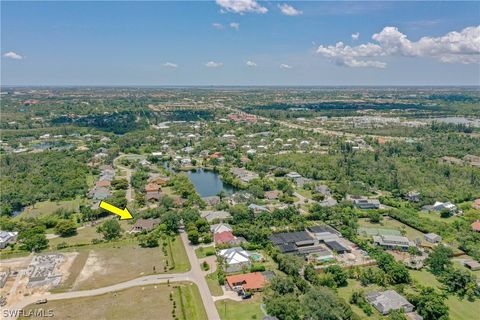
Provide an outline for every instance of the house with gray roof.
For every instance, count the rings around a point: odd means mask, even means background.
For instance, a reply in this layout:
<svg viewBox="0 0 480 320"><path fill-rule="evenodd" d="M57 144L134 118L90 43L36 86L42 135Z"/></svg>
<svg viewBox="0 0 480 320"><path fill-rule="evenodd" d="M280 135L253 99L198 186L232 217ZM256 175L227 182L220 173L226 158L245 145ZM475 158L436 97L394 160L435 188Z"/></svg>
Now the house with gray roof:
<svg viewBox="0 0 480 320"><path fill-rule="evenodd" d="M222 210L218 210L220 211L201 211L201 217L206 219L209 222L211 222L215 220L220 220L222 221L231 217L230 213L226 211Z"/></svg>
<svg viewBox="0 0 480 320"><path fill-rule="evenodd" d="M274 245L278 247L282 253L307 254L320 250L319 242L306 231L299 231L297 232L289 232L275 233L270 236L269 239L272 243Z"/></svg>
<svg viewBox="0 0 480 320"><path fill-rule="evenodd" d="M95 187L90 191L90 195L93 200L99 200L97 201L108 199L106 198L111 197L111 193L110 190L104 187Z"/></svg>
<svg viewBox="0 0 480 320"><path fill-rule="evenodd" d="M9 245L7 244L14 243L15 243L18 235L18 232L8 231L4 231L0 230L0 249L3 249Z"/></svg>
<svg viewBox="0 0 480 320"><path fill-rule="evenodd" d="M269 209L264 206L259 205L251 203L248 207L248 209L252 210L254 213L267 212L269 212Z"/></svg>
<svg viewBox="0 0 480 320"><path fill-rule="evenodd" d="M366 300L379 311L382 315L388 315L391 311L396 310L403 310L405 313L412 312L415 307L402 296L393 290L389 290L381 292L373 292L366 295Z"/></svg>
<svg viewBox="0 0 480 320"><path fill-rule="evenodd" d="M408 237L393 235L379 235L377 236L373 236L373 242L377 245L381 246L387 249L396 250L394 249L408 250L409 247L414 246L414 243L407 238Z"/></svg>
<svg viewBox="0 0 480 320"><path fill-rule="evenodd" d="M380 207L380 203L378 199L377 199L357 198L356 199L352 199L353 203L357 208L364 209L377 209Z"/></svg>
<svg viewBox="0 0 480 320"><path fill-rule="evenodd" d="M442 238L442 237L437 234L433 233L429 233L424 235L424 239L428 242L433 243L437 243L441 242Z"/></svg>

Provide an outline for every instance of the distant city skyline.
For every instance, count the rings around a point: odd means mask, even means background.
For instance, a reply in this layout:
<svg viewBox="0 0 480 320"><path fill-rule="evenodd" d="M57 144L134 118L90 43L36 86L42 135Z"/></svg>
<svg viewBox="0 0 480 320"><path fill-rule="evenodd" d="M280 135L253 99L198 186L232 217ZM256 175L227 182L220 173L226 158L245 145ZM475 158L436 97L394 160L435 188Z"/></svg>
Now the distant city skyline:
<svg viewBox="0 0 480 320"><path fill-rule="evenodd" d="M251 0L218 0L207 2L8 2L1 2L1 81L3 86L15 85L32 86L213 86L345 86L446 85L461 86L480 85L480 3L455 1L396 2L390 1L317 2L289 1L267 2Z"/></svg>

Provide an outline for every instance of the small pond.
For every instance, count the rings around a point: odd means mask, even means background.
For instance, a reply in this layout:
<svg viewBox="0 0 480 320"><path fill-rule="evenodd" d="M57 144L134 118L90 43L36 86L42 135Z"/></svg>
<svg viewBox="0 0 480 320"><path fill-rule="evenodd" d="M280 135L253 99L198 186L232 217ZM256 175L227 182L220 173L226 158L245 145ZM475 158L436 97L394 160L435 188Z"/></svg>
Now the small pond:
<svg viewBox="0 0 480 320"><path fill-rule="evenodd" d="M222 190L227 193L230 194L236 191L236 188L230 185L223 183L221 179L219 174L215 172L202 169L188 171L187 173L196 190L201 197L205 197L214 196L218 194Z"/></svg>

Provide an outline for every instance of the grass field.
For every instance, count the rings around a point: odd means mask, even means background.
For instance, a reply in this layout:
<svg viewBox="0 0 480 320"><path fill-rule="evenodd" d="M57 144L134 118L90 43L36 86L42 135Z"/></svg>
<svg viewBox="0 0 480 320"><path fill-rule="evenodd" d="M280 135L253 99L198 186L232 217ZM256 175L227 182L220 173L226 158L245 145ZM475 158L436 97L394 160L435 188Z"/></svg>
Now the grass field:
<svg viewBox="0 0 480 320"><path fill-rule="evenodd" d="M173 272L185 272L190 270L190 263L180 236L177 236L172 239L169 244L168 257L170 262L169 265L174 267Z"/></svg>
<svg viewBox="0 0 480 320"><path fill-rule="evenodd" d="M227 299L215 302L217 309L222 320L241 320L262 319L264 315L260 307L262 301L262 297L261 293L256 293L252 298L247 300L241 301L235 301Z"/></svg>
<svg viewBox="0 0 480 320"><path fill-rule="evenodd" d="M449 315L451 320L467 320L478 319L480 311L480 300L478 299L474 302L470 302L465 299L461 300L455 296L450 296L446 303L449 308Z"/></svg>
<svg viewBox="0 0 480 320"><path fill-rule="evenodd" d="M466 259L464 260L473 260L473 258L467 255L461 255L463 256L454 257L456 258L452 259L455 267L457 267L463 270L466 270L472 273L476 276L478 281L480 281L480 270L477 270L473 271L469 269L462 263L458 260Z"/></svg>
<svg viewBox="0 0 480 320"><path fill-rule="evenodd" d="M442 218L438 212L419 212L419 216L425 218L432 220L432 221L436 221L448 223L452 223L457 220L458 220L458 217L452 216L448 218Z"/></svg>
<svg viewBox="0 0 480 320"><path fill-rule="evenodd" d="M77 198L73 200L57 201L59 202L45 201L36 203L34 206L30 206L26 207L24 211L17 216L19 218L36 217L47 214L54 213L56 210L63 209L71 211L78 211L80 204L85 203L85 199Z"/></svg>
<svg viewBox="0 0 480 320"><path fill-rule="evenodd" d="M66 243L70 246L79 245L91 244L93 239L100 239L103 237L98 233L96 231L96 227L88 226L78 230L76 235L68 237L61 237L53 238L49 240L49 245L51 249L56 249L57 245L61 243Z"/></svg>
<svg viewBox="0 0 480 320"><path fill-rule="evenodd" d="M107 319L112 320L135 319L139 320L160 319L170 320L175 318L172 316L173 304L169 297L172 291L176 307L176 315L181 319L203 320L207 318L197 287L191 283L181 283L169 286L165 284L131 288L113 293L90 297L51 301L40 306L36 305L30 305L25 308L26 311L42 308L45 310L53 309L55 319L84 319L87 317L90 319ZM40 319L40 317L22 317L19 319ZM185 310L185 315L184 317L181 308L182 303Z"/></svg>
<svg viewBox="0 0 480 320"><path fill-rule="evenodd" d="M223 295L223 291L221 287L218 282L218 280L217 273L215 272L206 276L206 281L212 295L213 296L219 296Z"/></svg>
<svg viewBox="0 0 480 320"><path fill-rule="evenodd" d="M466 320L475 319L478 315L480 311L480 300L477 299L475 302L470 302L465 299L461 300L458 296L449 296L446 303L449 308L450 319L455 320ZM410 270L410 274L412 275L412 278L419 282L421 285L426 286L440 288L441 284L435 277L435 276L426 270L419 271L415 270Z"/></svg>
<svg viewBox="0 0 480 320"><path fill-rule="evenodd" d="M86 226L77 230L77 234L73 236L69 237L61 237L53 238L49 240L49 245L50 249L55 249L58 244L65 242L67 245L72 246L87 245L91 244L93 239L101 239L102 235L96 232L98 226ZM128 230L132 227L128 222L124 220L119 222L124 232Z"/></svg>
<svg viewBox="0 0 480 320"><path fill-rule="evenodd" d="M174 293L174 298L177 303L176 316L183 320L198 319L207 319L207 317L199 291L195 284L191 283L179 286L175 285L176 289ZM164 317L158 317L162 319Z"/></svg>
<svg viewBox="0 0 480 320"><path fill-rule="evenodd" d="M415 241L418 237L424 244L428 244L424 239L424 235L423 233L404 224L396 220L389 217L384 217L382 221L377 224L371 223L366 219L359 219L358 222L360 227L375 228L381 228L398 230L404 232L405 236L409 238L411 241Z"/></svg>
<svg viewBox="0 0 480 320"><path fill-rule="evenodd" d="M198 259L204 258L207 256L207 252L210 253L210 252L214 254L215 254L215 250L214 246L210 246L206 247L200 247L195 250L196 255Z"/></svg>

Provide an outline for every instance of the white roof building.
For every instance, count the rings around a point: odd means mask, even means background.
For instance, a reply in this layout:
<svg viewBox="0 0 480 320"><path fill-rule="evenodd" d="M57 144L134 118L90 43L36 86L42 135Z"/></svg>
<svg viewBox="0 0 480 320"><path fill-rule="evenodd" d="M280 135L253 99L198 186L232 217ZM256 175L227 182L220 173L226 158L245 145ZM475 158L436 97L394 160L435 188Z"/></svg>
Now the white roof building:
<svg viewBox="0 0 480 320"><path fill-rule="evenodd" d="M250 256L248 252L244 250L240 247L232 247L234 248L224 249L217 254L225 259L226 267L226 272L237 272L242 270L244 266L248 268L250 267L251 263L249 258Z"/></svg>
<svg viewBox="0 0 480 320"><path fill-rule="evenodd" d="M0 249L2 249L6 247L9 243L13 243L15 242L18 235L18 232L8 231L1 231L0 229Z"/></svg>
<svg viewBox="0 0 480 320"><path fill-rule="evenodd" d="M214 234L223 232L228 231L230 232L234 230L230 227L230 225L222 223L220 223L218 224L211 225L210 229Z"/></svg>
<svg viewBox="0 0 480 320"><path fill-rule="evenodd" d="M437 211L441 211L445 209L449 210L450 211L454 211L456 210L456 206L450 202L442 202L436 201L433 206L433 210Z"/></svg>

